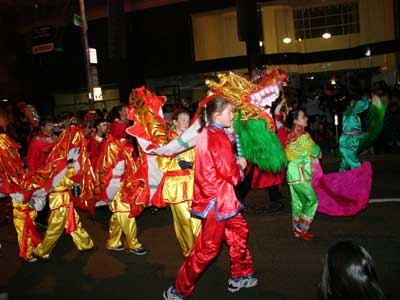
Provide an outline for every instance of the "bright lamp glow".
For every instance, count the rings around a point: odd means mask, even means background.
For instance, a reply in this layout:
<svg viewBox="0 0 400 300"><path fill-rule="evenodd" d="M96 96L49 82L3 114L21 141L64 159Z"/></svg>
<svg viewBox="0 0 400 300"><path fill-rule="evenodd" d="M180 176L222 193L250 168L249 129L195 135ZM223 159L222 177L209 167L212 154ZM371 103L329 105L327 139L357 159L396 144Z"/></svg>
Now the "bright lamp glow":
<svg viewBox="0 0 400 300"><path fill-rule="evenodd" d="M331 38L332 35L328 32L326 32L321 36L325 39L327 39Z"/></svg>
<svg viewBox="0 0 400 300"><path fill-rule="evenodd" d="M339 123L338 116L336 113L334 116L334 125L337 126L338 126Z"/></svg>
<svg viewBox="0 0 400 300"><path fill-rule="evenodd" d="M370 56L371 54L371 50L368 48L365 52L365 56Z"/></svg>
<svg viewBox="0 0 400 300"><path fill-rule="evenodd" d="M93 88L94 96L94 101L99 101L103 100L102 89L101 87L95 87Z"/></svg>
<svg viewBox="0 0 400 300"><path fill-rule="evenodd" d="M97 50L94 48L89 48L89 60L91 64L96 64L98 63L97 58Z"/></svg>
<svg viewBox="0 0 400 300"><path fill-rule="evenodd" d="M282 41L286 44L292 43L291 42L291 38L289 37L285 37L285 39L284 37Z"/></svg>

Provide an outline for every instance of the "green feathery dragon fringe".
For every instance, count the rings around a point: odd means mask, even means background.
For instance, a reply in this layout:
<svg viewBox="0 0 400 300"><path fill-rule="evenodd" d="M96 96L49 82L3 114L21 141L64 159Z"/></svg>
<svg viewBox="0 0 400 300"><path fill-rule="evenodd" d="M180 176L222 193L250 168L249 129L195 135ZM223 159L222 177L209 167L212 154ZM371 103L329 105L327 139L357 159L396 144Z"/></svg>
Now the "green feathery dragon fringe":
<svg viewBox="0 0 400 300"><path fill-rule="evenodd" d="M241 114L239 110L234 121L235 132L239 137L244 158L258 166L261 170L274 173L277 173L287 166L287 161L285 153L276 134L274 132L270 132L267 127L266 120L263 119L259 120L251 119L244 121L240 121Z"/></svg>
<svg viewBox="0 0 400 300"><path fill-rule="evenodd" d="M366 134L362 135L357 152L361 152L371 147L374 142L379 135L383 128L384 118L386 110L386 106L381 98L373 98L369 108L368 115L368 130Z"/></svg>

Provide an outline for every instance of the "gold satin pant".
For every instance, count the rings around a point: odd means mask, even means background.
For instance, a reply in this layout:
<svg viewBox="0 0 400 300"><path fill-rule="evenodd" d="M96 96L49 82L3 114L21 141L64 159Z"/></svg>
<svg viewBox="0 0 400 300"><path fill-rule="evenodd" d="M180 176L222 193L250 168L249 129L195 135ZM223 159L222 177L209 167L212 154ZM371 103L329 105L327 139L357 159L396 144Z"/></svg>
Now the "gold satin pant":
<svg viewBox="0 0 400 300"><path fill-rule="evenodd" d="M67 224L68 214L69 207L61 207L51 211L49 216L48 227L42 242L35 248L34 253L36 256L47 259L50 255L55 246L57 241L62 234ZM74 243L79 251L86 250L93 248L94 244L92 240L87 232L83 227L80 221L79 216L74 208L74 215L76 227L75 231L70 233Z"/></svg>
<svg viewBox="0 0 400 300"><path fill-rule="evenodd" d="M182 250L182 253L185 257L189 255L194 246L197 237L200 231L201 227L201 219L197 218L191 216L190 211L190 201L174 204L170 204L171 211L172 211L174 227L177 239L180 246Z"/></svg>
<svg viewBox="0 0 400 300"><path fill-rule="evenodd" d="M137 238L137 227L135 218L129 218L129 212L114 212L111 217L109 224L109 239L107 240L106 247L109 248L117 248L123 245L121 240L122 236L122 232L125 236L124 248L129 249L138 249L141 245Z"/></svg>
<svg viewBox="0 0 400 300"><path fill-rule="evenodd" d="M17 234L17 238L19 247L21 247L23 237L23 233L25 224L25 220L26 212L23 212L18 209L25 210L29 209L29 205L28 204L18 203L13 202L13 220L14 224ZM33 256L33 251L34 247L30 236L28 236L27 240L27 244L26 255L23 259L27 260L31 259ZM37 215L37 211L33 209L29 212L29 217L32 221L34 225L35 223L35 219Z"/></svg>

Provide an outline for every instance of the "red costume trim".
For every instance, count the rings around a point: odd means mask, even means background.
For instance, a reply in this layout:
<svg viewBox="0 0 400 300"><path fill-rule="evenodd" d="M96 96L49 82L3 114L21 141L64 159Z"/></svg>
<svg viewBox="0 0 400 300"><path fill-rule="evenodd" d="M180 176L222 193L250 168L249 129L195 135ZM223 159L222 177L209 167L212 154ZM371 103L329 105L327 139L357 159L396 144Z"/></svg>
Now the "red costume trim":
<svg viewBox="0 0 400 300"><path fill-rule="evenodd" d="M25 259L26 257L28 245L28 239L30 236L32 244L34 246L35 246L39 244L42 240L41 236L40 235L36 229L36 227L29 215L32 210L33 209L29 209L15 208L20 212L21 212L25 214L24 219L24 225L22 238L19 255L20 257Z"/></svg>

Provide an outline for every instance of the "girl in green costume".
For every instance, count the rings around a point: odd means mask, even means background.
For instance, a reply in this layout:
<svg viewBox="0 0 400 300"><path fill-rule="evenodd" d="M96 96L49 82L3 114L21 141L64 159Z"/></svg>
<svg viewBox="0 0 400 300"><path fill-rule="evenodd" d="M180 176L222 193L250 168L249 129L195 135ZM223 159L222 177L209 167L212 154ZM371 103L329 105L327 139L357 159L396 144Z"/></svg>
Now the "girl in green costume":
<svg viewBox="0 0 400 300"><path fill-rule="evenodd" d="M361 126L361 122L358 114L368 109L369 105L369 101L368 97L364 96L360 100L356 101L352 99L350 101L349 106L343 114L342 134L339 140L339 148L342 158L339 171L343 171L356 168L360 166L361 164L357 156L357 152L359 148L360 141L367 133L362 133Z"/></svg>
<svg viewBox="0 0 400 300"><path fill-rule="evenodd" d="M286 118L286 124L290 130L285 149L286 155L288 161L287 172L287 180L290 188L291 196L293 233L295 237L299 237L306 240L311 240L313 236L309 229L317 209L318 204L318 200L312 185L312 180L311 159L320 157L320 148L312 139L309 134L304 131L307 124L307 118L303 110L299 109L294 109L289 112Z"/></svg>

